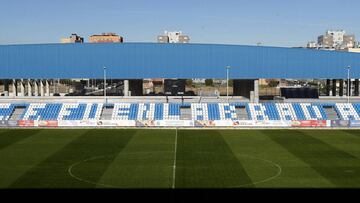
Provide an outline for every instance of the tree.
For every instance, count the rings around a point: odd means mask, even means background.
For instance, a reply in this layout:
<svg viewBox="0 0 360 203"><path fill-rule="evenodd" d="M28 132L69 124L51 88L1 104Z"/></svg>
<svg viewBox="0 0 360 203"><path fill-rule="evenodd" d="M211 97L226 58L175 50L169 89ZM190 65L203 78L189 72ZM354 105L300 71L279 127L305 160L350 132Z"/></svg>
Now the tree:
<svg viewBox="0 0 360 203"><path fill-rule="evenodd" d="M213 86L213 79L206 79L205 81L205 85L208 86Z"/></svg>
<svg viewBox="0 0 360 203"><path fill-rule="evenodd" d="M186 82L186 86L191 87L192 87L193 83L192 79L187 79Z"/></svg>
<svg viewBox="0 0 360 203"><path fill-rule="evenodd" d="M271 80L268 82L268 86L271 87L277 87L279 83L277 80Z"/></svg>
<svg viewBox="0 0 360 203"><path fill-rule="evenodd" d="M233 85L233 80L231 79L230 78L228 83L229 87L232 87Z"/></svg>

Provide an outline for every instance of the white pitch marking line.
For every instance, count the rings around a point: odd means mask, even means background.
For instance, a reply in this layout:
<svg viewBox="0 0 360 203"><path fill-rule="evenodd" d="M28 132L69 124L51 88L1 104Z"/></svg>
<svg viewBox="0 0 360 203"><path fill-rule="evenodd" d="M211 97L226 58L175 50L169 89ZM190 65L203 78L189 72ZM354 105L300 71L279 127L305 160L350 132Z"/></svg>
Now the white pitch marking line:
<svg viewBox="0 0 360 203"><path fill-rule="evenodd" d="M239 155L239 156L248 157L250 158L260 160L269 163L274 166L278 169L278 171L275 175L268 178L251 183L248 183L240 185L234 186L235 187L240 187L250 185L255 185L261 183L267 182L272 180L275 179L281 175L282 171L282 167L278 164L270 160L260 158L248 155L240 154Z"/></svg>
<svg viewBox="0 0 360 203"><path fill-rule="evenodd" d="M177 151L177 129L176 127L175 142L174 156L173 171L173 176L172 189L175 189L176 171L176 167Z"/></svg>
<svg viewBox="0 0 360 203"><path fill-rule="evenodd" d="M81 164L90 161L95 160L106 157L117 156L115 155L105 155L101 156L97 156L91 157L87 159L82 160L73 164L69 166L68 170L68 174L75 179L81 182L84 182L95 185L99 185L107 187L112 187L117 188L118 186L96 182L89 180L83 179L78 176L75 175L72 170ZM148 154L148 152L122 152L122 154ZM156 151L156 153L162 152L161 153L169 152L169 153L174 151ZM173 166L168 166L171 167ZM153 153L155 153L154 151Z"/></svg>
<svg viewBox="0 0 360 203"><path fill-rule="evenodd" d="M117 187L112 185L107 184L99 183L84 179L80 178L77 176L73 174L72 169L76 166L82 163L89 161L94 160L105 157L110 157L110 155L105 155L103 156L96 156L80 161L73 164L68 168L68 171L69 175L79 181L84 182L95 185L100 185L106 187Z"/></svg>

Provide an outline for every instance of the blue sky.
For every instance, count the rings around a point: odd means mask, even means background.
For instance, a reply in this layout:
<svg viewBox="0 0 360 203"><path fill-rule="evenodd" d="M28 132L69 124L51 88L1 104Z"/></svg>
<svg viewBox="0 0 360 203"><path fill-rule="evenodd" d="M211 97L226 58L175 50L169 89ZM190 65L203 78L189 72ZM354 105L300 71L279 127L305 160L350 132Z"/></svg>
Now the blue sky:
<svg viewBox="0 0 360 203"><path fill-rule="evenodd" d="M268 46L303 46L309 41L314 40L328 29L344 29L350 34L355 34L360 40L360 0L354 0L228 0L106 0L0 0L0 44L39 43L57 43L63 37L67 37L72 33L76 33L84 37L86 42L90 35L105 32L114 32L124 37L125 42L156 42L156 36L166 31L180 30L189 35L192 43L206 43L254 45L258 42Z"/></svg>

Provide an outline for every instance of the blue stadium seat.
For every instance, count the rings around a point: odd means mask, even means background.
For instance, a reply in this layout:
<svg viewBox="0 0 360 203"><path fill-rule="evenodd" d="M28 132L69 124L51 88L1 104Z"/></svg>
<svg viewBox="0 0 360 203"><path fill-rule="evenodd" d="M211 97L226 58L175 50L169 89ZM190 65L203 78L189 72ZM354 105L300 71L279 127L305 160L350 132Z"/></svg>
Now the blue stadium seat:
<svg viewBox="0 0 360 203"><path fill-rule="evenodd" d="M0 120L9 120L10 117L14 110L15 106L13 104L7 103L0 103Z"/></svg>
<svg viewBox="0 0 360 203"><path fill-rule="evenodd" d="M217 120L237 120L238 116L236 110L237 107L245 107L249 120L260 120L258 121L268 120L326 120L327 117L324 106L332 106L342 120L360 120L360 103L279 103L267 102L265 103L179 103L115 103L108 107L113 107L111 119L114 120L180 120L182 107L191 107L191 112L192 120L206 121ZM104 107L104 103L32 103L28 104L21 104L26 107L21 119L25 120L99 120ZM18 104L4 103L0 105L0 120L8 120L15 108Z"/></svg>

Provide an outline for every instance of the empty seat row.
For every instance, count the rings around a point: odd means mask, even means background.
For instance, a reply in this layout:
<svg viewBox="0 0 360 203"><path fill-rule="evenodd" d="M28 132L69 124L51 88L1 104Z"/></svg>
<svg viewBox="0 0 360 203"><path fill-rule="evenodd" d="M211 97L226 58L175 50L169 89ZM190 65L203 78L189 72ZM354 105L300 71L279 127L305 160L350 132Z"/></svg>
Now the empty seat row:
<svg viewBox="0 0 360 203"><path fill-rule="evenodd" d="M86 103L30 103L25 110L23 115L21 117L22 120L99 120L102 110L103 104Z"/></svg>
<svg viewBox="0 0 360 203"><path fill-rule="evenodd" d="M14 105L10 103L0 103L0 120L8 120L13 112L14 110Z"/></svg>
<svg viewBox="0 0 360 203"><path fill-rule="evenodd" d="M359 111L355 110L358 108L358 104L354 109L354 105L350 103L339 103L335 104L335 109L339 116L340 116L341 120L360 120L359 113L358 113Z"/></svg>
<svg viewBox="0 0 360 203"><path fill-rule="evenodd" d="M321 104L301 103L256 103L258 104L252 103L247 103L247 110L250 120L326 120L327 118L324 108Z"/></svg>

